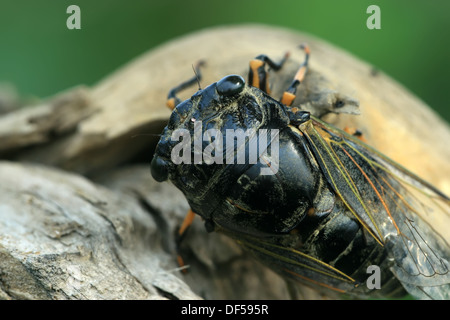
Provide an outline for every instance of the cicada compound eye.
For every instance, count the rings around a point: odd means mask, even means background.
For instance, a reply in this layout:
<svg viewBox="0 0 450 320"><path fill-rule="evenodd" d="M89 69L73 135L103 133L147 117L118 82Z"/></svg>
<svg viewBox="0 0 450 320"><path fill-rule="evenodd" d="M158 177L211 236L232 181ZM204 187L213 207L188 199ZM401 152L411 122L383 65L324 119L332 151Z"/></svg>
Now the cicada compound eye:
<svg viewBox="0 0 450 320"><path fill-rule="evenodd" d="M245 85L245 81L241 76L237 75L228 75L217 82L216 89L219 95L224 96L230 96L238 94L244 89Z"/></svg>
<svg viewBox="0 0 450 320"><path fill-rule="evenodd" d="M156 156L152 159L150 169L151 167L151 173L154 179L159 182L166 181L168 178L168 173L167 162Z"/></svg>

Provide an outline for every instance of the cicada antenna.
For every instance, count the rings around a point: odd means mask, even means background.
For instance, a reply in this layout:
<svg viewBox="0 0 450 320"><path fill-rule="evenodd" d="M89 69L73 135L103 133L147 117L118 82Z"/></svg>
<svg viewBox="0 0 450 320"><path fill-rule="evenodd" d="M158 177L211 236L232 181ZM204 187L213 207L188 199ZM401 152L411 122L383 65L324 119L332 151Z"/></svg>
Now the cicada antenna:
<svg viewBox="0 0 450 320"><path fill-rule="evenodd" d="M205 64L204 60L199 60L196 65L192 65L193 71L195 75L196 80L198 85L198 90L201 90L201 84L200 82L201 78L200 67L204 65Z"/></svg>
<svg viewBox="0 0 450 320"><path fill-rule="evenodd" d="M179 98L177 97L177 93L191 86L196 82L198 83L200 89L200 82L202 75L201 77L200 67L204 65L206 63L202 60L199 60L196 65L193 65L193 68L195 76L188 80L183 82L169 91L168 97L166 103L167 106L172 110L181 102Z"/></svg>

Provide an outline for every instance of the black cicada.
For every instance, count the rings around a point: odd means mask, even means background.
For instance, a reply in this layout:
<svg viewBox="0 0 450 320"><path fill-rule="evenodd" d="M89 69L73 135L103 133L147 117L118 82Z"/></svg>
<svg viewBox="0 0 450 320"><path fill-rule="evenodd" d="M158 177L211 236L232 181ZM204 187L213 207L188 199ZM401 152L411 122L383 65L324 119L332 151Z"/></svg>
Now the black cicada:
<svg viewBox="0 0 450 320"><path fill-rule="evenodd" d="M152 175L157 181L171 180L185 195L191 208L190 219L196 213L204 219L207 230L221 232L235 239L240 245L278 273L317 288L361 296L396 296L408 292L417 298L450 299L450 246L422 217L432 215L450 215L450 199L432 186L364 143L358 136L339 130L299 107L292 107L298 85L303 81L308 68L309 50L305 45L306 59L279 101L270 96L266 66L274 70L280 69L288 57L287 54L278 64L263 54L250 62L248 85L240 75L229 75L205 88L199 90L188 100L181 103L175 94L196 82L194 78L173 89L169 94L168 104L173 110L168 124L163 132L151 164ZM380 287L369 287L366 283L370 266L381 269Z"/></svg>

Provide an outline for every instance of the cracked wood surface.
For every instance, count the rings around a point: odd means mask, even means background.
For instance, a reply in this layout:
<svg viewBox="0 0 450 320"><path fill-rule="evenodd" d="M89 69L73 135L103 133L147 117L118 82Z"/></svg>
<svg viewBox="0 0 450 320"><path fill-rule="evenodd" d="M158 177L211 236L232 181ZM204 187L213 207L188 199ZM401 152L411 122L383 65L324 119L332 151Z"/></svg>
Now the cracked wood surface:
<svg viewBox="0 0 450 320"><path fill-rule="evenodd" d="M119 193L94 184L83 177L46 167L5 162L0 164L0 174L2 181L0 196L1 210L0 263L1 277L0 294L3 298L24 299L103 299L107 298L128 299L146 299L162 297L158 283L171 282L173 287L171 294L196 298L189 288L168 271L171 257L158 246L161 235L155 222L134 197L125 192Z"/></svg>
<svg viewBox="0 0 450 320"><path fill-rule="evenodd" d="M450 194L450 149L447 144L450 139L450 128L424 104L381 72L373 73L373 67L338 49L306 34L270 27L249 25L205 30L169 42L139 57L91 88L80 86L62 93L35 106L9 111L0 117L0 187L0 299L194 299L201 298L214 299L289 299L285 284L280 278L242 253L237 245L221 235L206 233L201 221L197 219L185 242L189 272L183 275L177 268L174 256L173 234L188 208L182 194L168 183L158 184L151 179L149 168L152 150L170 114L165 105L166 94L173 86L192 76L192 65L201 58L207 61L201 82L204 87L230 73L246 74L249 60L261 52L277 59L289 49L291 56L283 72L270 75L276 98L283 89L304 56L297 45L306 41L312 49L310 72L300 88L297 102L306 108L333 108L338 104L349 112L360 111L361 115L329 114L326 120L340 127L351 126L361 130L370 144L444 191ZM321 298L318 294L304 287L300 293L300 298ZM180 94L185 99L195 92L194 88ZM446 230L445 223L440 228Z"/></svg>

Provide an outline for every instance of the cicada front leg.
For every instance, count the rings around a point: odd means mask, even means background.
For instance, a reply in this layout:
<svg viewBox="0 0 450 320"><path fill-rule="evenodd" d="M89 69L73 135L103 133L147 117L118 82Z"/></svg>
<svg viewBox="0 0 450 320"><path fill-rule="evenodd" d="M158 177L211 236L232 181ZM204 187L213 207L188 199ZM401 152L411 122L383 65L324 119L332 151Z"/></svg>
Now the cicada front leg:
<svg viewBox="0 0 450 320"><path fill-rule="evenodd" d="M299 47L305 51L305 58L294 77L292 82L288 89L284 92L282 97L279 101L287 107L291 107L296 97L295 93L296 93L297 88L303 81L306 75L308 69L308 65L310 53L310 48L305 44L303 44ZM305 112L296 107L290 109L296 116L293 122L299 124L309 119L309 115ZM356 137L362 141L367 142L363 135L361 131L355 128L347 127L343 129L344 131Z"/></svg>
<svg viewBox="0 0 450 320"><path fill-rule="evenodd" d="M180 267L184 267L185 265L184 261L181 254L180 253L180 248L181 242L186 234L186 232L192 224L196 214L191 210L189 208L188 212L185 217L182 224L178 230L176 237L177 262ZM183 269L183 272L186 272L186 269Z"/></svg>
<svg viewBox="0 0 450 320"><path fill-rule="evenodd" d="M193 67L195 75L191 78L175 87L170 90L168 96L166 103L166 105L169 109L173 110L181 101L177 96L178 93L183 90L189 87L190 87L201 80L201 76L200 67L204 65L204 61L201 60L194 66Z"/></svg>
<svg viewBox="0 0 450 320"><path fill-rule="evenodd" d="M309 47L305 44L303 44L299 47L305 51L305 58L303 62L300 66L291 84L288 89L284 92L280 102L286 106L290 107L297 96L295 95L297 88L304 79L308 69L308 65L310 52ZM294 113L299 110L292 110Z"/></svg>
<svg viewBox="0 0 450 320"><path fill-rule="evenodd" d="M266 64L272 69L276 71L280 70L290 55L288 51L284 56L279 62L275 62L266 55L260 55L250 61L249 73L248 78L248 84L261 90L270 95L270 88L268 78L268 73L266 69Z"/></svg>

